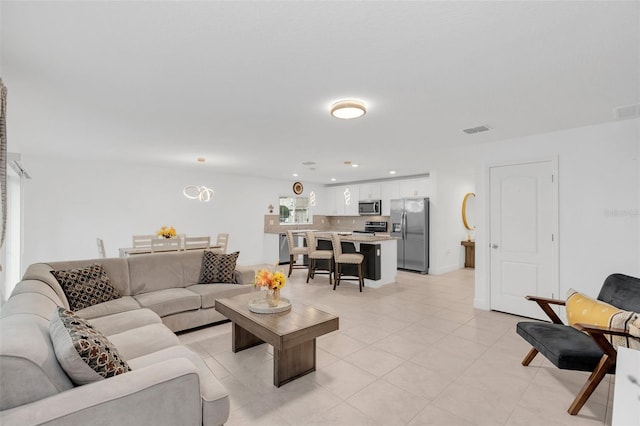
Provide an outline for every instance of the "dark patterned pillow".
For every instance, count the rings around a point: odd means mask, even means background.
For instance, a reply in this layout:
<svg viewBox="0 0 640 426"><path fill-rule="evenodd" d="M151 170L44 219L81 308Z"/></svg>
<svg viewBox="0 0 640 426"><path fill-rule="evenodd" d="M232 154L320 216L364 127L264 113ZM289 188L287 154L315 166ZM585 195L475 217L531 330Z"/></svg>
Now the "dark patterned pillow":
<svg viewBox="0 0 640 426"><path fill-rule="evenodd" d="M72 312L61 307L56 307L50 322L50 335L58 361L69 377L74 383L80 385L101 380L131 371L127 363L120 355L117 350L107 338L87 321L77 316Z"/></svg>
<svg viewBox="0 0 640 426"><path fill-rule="evenodd" d="M111 284L108 276L100 264L93 264L85 267L66 270L50 271L60 284L66 296L72 311L77 311L96 304L119 298L120 296L118 292Z"/></svg>
<svg viewBox="0 0 640 426"><path fill-rule="evenodd" d="M236 283L234 273L239 252L228 254L217 253L204 250L199 281L200 284L221 283Z"/></svg>

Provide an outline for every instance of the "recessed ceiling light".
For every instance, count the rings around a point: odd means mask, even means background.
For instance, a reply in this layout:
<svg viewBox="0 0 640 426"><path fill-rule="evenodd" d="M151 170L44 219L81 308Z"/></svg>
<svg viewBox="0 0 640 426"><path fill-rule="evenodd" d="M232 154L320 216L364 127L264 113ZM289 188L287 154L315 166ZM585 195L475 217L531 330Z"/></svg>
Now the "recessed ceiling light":
<svg viewBox="0 0 640 426"><path fill-rule="evenodd" d="M360 167L359 166L359 164L358 164L355 163L350 165L354 168Z"/></svg>
<svg viewBox="0 0 640 426"><path fill-rule="evenodd" d="M350 165L351 163L351 161L347 161L349 160L345 161L344 162L345 165Z"/></svg>
<svg viewBox="0 0 640 426"><path fill-rule="evenodd" d="M294 177L298 177L298 173L293 173L292 176Z"/></svg>
<svg viewBox="0 0 640 426"><path fill-rule="evenodd" d="M396 174L397 172L394 170L390 170L388 173L392 175Z"/></svg>
<svg viewBox="0 0 640 426"><path fill-rule="evenodd" d="M355 100L342 100L335 103L331 106L330 112L333 117L343 119L351 119L358 118L362 116L366 113L366 108L363 102Z"/></svg>
<svg viewBox="0 0 640 426"><path fill-rule="evenodd" d="M331 178L330 180L333 182L337 181L336 180L336 178Z"/></svg>

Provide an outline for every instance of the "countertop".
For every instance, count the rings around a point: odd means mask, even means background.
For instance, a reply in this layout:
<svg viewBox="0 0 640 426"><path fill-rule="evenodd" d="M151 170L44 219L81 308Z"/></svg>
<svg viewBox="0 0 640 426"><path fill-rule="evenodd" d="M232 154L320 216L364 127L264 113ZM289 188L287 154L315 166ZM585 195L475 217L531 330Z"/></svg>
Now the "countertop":
<svg viewBox="0 0 640 426"><path fill-rule="evenodd" d="M346 231L321 231L310 229L291 229L290 231L295 234L302 234L312 230L315 234L317 239L331 239L331 233L338 233L342 241L357 242L375 242L391 240L396 240L397 238L391 236L387 233L378 233L375 235L356 234ZM268 234L282 234L282 232L275 233L265 232Z"/></svg>
<svg viewBox="0 0 640 426"><path fill-rule="evenodd" d="M347 232L337 232L340 236L341 241L358 242L375 242L393 240L397 239L386 234L367 235L361 234L354 234ZM331 239L332 232L326 231L328 232L316 232L315 235L317 239Z"/></svg>

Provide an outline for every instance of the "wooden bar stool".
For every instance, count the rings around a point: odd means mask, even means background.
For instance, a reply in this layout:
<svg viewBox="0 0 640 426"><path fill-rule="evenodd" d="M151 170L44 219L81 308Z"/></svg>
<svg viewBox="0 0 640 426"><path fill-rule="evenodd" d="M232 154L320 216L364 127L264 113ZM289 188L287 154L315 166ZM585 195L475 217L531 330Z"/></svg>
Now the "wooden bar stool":
<svg viewBox="0 0 640 426"><path fill-rule="evenodd" d="M359 283L359 291L362 292L362 287L364 286L363 267L364 256L359 253L342 253L341 241L339 235L336 233L332 233L332 241L335 265L334 276L334 283L333 290L335 290L337 285L339 285L342 278L341 268L343 264L347 264L358 265L358 275L357 279ZM356 279L345 279L344 280L354 280Z"/></svg>
<svg viewBox="0 0 640 426"><path fill-rule="evenodd" d="M290 259L288 276L291 276L292 271L295 267L295 269L303 269L308 267L304 264L300 265L294 265L296 260L299 255L309 255L309 247L299 246L301 247L296 246L293 235L292 231L286 231L288 245L289 247L289 255Z"/></svg>
<svg viewBox="0 0 640 426"><path fill-rule="evenodd" d="M333 250L318 250L316 244L316 239L313 231L309 231L306 233L307 245L309 248L309 265L307 279L307 284L310 278L313 279L316 273L321 274L329 274L329 284L332 285L333 259ZM317 260L326 260L328 263L328 269L325 271L317 272Z"/></svg>

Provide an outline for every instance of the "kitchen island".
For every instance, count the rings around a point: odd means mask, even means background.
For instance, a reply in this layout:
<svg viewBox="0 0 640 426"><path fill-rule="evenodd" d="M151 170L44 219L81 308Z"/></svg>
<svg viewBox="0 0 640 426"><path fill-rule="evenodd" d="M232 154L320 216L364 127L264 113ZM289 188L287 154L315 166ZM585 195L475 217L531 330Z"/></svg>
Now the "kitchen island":
<svg viewBox="0 0 640 426"><path fill-rule="evenodd" d="M355 234L344 232L339 232L343 253L356 252L362 253L365 257L363 266L364 274L365 287L374 288L378 288L386 284L395 283L397 274L397 240L387 235L377 235ZM331 232L315 232L319 249L327 250L332 249L331 240ZM357 270L355 265L344 265L342 269L343 273L357 275Z"/></svg>

